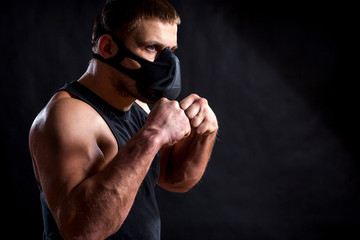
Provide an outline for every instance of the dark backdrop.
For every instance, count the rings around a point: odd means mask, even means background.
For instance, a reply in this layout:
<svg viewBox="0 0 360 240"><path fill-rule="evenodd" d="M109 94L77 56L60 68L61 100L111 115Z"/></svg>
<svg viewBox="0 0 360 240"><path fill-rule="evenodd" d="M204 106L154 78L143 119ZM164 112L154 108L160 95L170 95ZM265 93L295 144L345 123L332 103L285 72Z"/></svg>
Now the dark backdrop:
<svg viewBox="0 0 360 240"><path fill-rule="evenodd" d="M163 239L328 239L334 237L340 239L359 239L359 163L358 132L358 104L356 87L358 62L356 58L357 44L354 33L358 31L351 5L319 4L300 2L285 5L265 4L252 5L236 1L187 1L171 0L181 15L182 23L179 29L179 49L177 53L182 63L183 89L180 99L193 91L208 99L219 120L220 130L211 161L201 182L187 194L173 194L157 189L162 219ZM103 1L21 1L1 2L1 96L1 161L3 181L2 195L4 231L15 235L10 239L40 239L42 228L41 210L27 146L28 131L34 118L48 100L53 92L67 81L79 78L86 69L90 56L90 37L94 15L100 11Z"/></svg>

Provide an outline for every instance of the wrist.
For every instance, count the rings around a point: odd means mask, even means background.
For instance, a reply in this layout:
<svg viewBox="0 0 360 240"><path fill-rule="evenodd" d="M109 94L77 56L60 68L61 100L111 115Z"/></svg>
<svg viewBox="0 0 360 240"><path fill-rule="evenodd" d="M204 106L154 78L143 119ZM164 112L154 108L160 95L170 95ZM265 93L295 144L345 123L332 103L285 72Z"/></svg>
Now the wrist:
<svg viewBox="0 0 360 240"><path fill-rule="evenodd" d="M166 143L164 135L162 130L158 128L152 127L148 127L143 129L143 135L145 139L148 139L149 143L155 147L160 150Z"/></svg>

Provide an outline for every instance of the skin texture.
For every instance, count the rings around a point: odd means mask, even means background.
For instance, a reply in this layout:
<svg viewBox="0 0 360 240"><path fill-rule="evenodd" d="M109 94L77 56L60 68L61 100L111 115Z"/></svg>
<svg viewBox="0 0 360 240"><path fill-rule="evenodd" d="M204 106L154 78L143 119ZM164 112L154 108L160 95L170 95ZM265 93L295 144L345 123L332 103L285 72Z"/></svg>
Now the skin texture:
<svg viewBox="0 0 360 240"><path fill-rule="evenodd" d="M166 190L176 192L186 192L200 180L206 168L216 136L218 125L215 115L209 106L207 100L195 94L191 94L180 102L172 101L164 98L156 102L150 113L145 100L137 91L135 81L113 68L97 60L92 59L86 72L79 81L117 109L127 111L135 101L149 113L148 119L143 127L119 150L115 138L101 116L87 104L75 98L66 92L57 92L35 119L30 131L29 144L35 175L42 188L48 204L62 235L66 239L103 239L115 233L121 226L129 212L137 192L157 152L161 152L159 185ZM128 50L152 62L165 47L175 50L177 46L177 25L163 22L157 19L142 20L142 27L129 35L125 42ZM117 47L110 35L104 34L100 39L98 45L99 52L105 59L116 55ZM121 64L130 68L138 68L139 64L131 59L125 59Z"/></svg>

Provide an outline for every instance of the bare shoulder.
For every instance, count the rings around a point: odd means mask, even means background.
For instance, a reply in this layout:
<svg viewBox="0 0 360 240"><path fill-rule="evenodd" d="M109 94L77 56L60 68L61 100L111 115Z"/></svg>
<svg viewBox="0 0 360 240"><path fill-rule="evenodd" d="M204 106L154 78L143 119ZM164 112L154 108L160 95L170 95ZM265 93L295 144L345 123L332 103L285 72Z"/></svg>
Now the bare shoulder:
<svg viewBox="0 0 360 240"><path fill-rule="evenodd" d="M53 97L35 119L31 127L29 139L30 143L30 150L42 141L46 141L47 144L51 144L53 140L58 142L55 144L62 144L72 146L77 146L81 144L88 146L94 144L94 142L98 143L103 146L107 144L101 143L104 141L110 141L110 145L116 143L115 139L109 128L103 119L91 106L84 102L73 97L68 92L59 92L53 96Z"/></svg>
<svg viewBox="0 0 360 240"><path fill-rule="evenodd" d="M55 131L54 133L58 134L58 137L62 135L67 135L67 136L75 134L91 134L92 130L96 130L96 122L99 121L100 116L90 106L83 102L75 98L71 97L68 93L64 92L59 92L53 96L53 97L35 119L32 125L30 132L30 137L39 134L41 135ZM81 131L84 129L88 129L88 131Z"/></svg>

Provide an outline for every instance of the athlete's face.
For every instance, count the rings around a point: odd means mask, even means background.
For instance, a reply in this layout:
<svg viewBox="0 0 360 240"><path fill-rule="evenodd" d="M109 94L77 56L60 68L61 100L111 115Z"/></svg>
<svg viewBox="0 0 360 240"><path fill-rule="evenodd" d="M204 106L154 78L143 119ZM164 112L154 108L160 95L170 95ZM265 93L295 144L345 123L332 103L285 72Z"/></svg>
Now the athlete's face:
<svg viewBox="0 0 360 240"><path fill-rule="evenodd" d="M125 39L124 43L127 48L132 52L137 55L149 61L154 61L163 49L167 47L174 51L177 47L177 24L172 24L164 22L158 19L149 19L147 20L142 20L140 29L133 32ZM135 81L127 77L126 83L123 82L128 92L133 96L143 101L148 102L147 100L141 97L137 90ZM136 69L141 67L139 63L132 59L128 58L124 58L121 63L124 67L132 69Z"/></svg>

